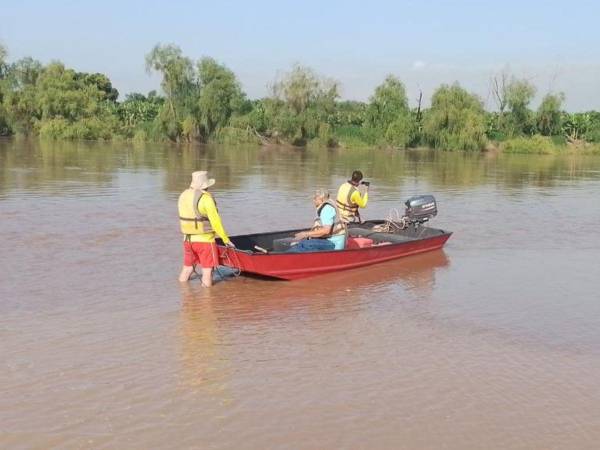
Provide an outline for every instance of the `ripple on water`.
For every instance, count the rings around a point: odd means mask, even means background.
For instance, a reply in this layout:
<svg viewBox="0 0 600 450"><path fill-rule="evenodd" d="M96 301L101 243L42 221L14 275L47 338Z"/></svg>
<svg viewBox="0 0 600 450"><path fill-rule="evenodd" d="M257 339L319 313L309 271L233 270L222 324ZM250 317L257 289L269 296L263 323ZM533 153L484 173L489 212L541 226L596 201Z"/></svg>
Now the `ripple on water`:
<svg viewBox="0 0 600 450"><path fill-rule="evenodd" d="M226 448L593 448L598 439L600 343L597 291L600 206L590 200L600 195L600 158L544 158L410 152L170 147L82 146L8 148L0 141L4 167L0 172L0 335L6 370L0 371L0 443L3 447ZM455 231L445 250L370 267L289 283L243 278L229 279L210 289L175 282L182 256L174 208L178 193L187 186L190 171L207 167L218 181L214 189L225 225L231 234L312 225L311 193L316 186L334 189L356 167L363 169L372 182L367 217L385 217L409 195L432 191L439 201L440 213L434 224Z"/></svg>

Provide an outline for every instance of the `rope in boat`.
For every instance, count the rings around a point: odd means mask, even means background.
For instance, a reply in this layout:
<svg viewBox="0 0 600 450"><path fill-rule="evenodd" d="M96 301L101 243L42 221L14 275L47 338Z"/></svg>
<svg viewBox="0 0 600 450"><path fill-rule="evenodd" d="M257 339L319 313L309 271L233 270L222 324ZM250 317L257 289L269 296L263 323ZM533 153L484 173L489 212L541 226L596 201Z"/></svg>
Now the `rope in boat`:
<svg viewBox="0 0 600 450"><path fill-rule="evenodd" d="M407 228L412 224L414 224L417 238L421 237L426 230L426 228L422 226L417 226L417 223L413 222L406 216L401 215L398 209L392 209L389 214L384 224L375 226L374 228L379 227L387 231L383 232L393 233L396 231L401 231Z"/></svg>
<svg viewBox="0 0 600 450"><path fill-rule="evenodd" d="M237 267L237 274L235 271L233 276L238 277L240 276L242 271L241 266L241 262L240 264L239 258L235 250L236 249L233 249L233 253L237 262L237 264L235 264L236 269Z"/></svg>
<svg viewBox="0 0 600 450"><path fill-rule="evenodd" d="M224 259L226 258L232 267L232 269L236 269L232 272L234 277L238 277L240 276L242 271L240 261L235 249L231 249L235 258L237 262L237 264L233 260L229 253L230 248L226 248L226 250L224 254ZM222 274L218 266L217 267L217 271L223 280L225 278Z"/></svg>
<svg viewBox="0 0 600 450"><path fill-rule="evenodd" d="M373 229L376 232L392 233L406 229L408 227L409 223L406 217L401 214L399 210L394 208L390 210L388 216L383 224L374 226Z"/></svg>
<svg viewBox="0 0 600 450"><path fill-rule="evenodd" d="M227 249L224 255L228 260L231 265L235 267L232 268L234 269L232 273L234 277L239 277L241 274L241 265L238 257L236 253L235 254L235 249L232 250L234 254L237 261L237 264L233 262L233 261L229 254L229 249ZM197 265L195 264L191 267L193 267L193 272L191 276L190 275L190 280L201 279L203 275L196 270ZM226 276L222 273L218 264L215 268L217 273L218 273L221 280L225 280Z"/></svg>

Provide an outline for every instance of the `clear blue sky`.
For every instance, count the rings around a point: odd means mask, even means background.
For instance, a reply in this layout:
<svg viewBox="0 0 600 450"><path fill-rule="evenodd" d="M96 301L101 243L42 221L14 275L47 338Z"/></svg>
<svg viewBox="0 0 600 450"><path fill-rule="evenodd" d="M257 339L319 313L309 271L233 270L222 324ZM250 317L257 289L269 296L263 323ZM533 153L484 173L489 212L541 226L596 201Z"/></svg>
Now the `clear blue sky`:
<svg viewBox="0 0 600 450"><path fill-rule="evenodd" d="M190 57L212 56L234 70L251 98L266 95L266 84L296 61L312 67L318 72L341 81L343 98L367 99L377 84L390 72L405 81L411 99L416 98L419 88L423 89L426 100L437 85L457 81L478 94L492 106L488 93L490 75L507 66L515 76L530 78L538 87L539 97L550 90L564 91L567 97L567 108L573 110L600 109L600 2L589 0L532 0L476 1L472 0L370 1L168 1L40 1L6 1L0 8L0 41L8 48L10 60L29 55L45 62L56 58L79 70L107 73L121 93L158 89L158 78L146 75L143 56L157 43L176 43Z"/></svg>

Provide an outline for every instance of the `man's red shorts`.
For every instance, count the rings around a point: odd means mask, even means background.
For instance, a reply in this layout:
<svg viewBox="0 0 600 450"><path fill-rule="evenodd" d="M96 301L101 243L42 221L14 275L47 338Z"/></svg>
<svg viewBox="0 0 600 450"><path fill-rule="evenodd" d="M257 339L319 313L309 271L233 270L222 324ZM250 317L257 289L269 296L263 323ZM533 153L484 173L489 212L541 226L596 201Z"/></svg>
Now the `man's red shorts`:
<svg viewBox="0 0 600 450"><path fill-rule="evenodd" d="M193 242L184 241L184 266L192 266L198 264L203 268L213 268L218 266L218 261L219 261L217 248L215 243Z"/></svg>

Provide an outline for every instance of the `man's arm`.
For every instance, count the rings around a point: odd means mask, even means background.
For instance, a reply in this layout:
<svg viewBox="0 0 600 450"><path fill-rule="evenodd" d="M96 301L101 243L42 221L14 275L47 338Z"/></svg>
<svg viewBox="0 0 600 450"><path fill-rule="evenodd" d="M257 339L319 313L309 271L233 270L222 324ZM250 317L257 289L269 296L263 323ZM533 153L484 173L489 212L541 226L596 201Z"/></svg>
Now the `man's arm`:
<svg viewBox="0 0 600 450"><path fill-rule="evenodd" d="M320 217L322 225L316 228L307 231L301 232L296 234L296 238L300 239L309 238L307 237L315 238L319 238L326 235L330 234L335 218L335 209L330 206L326 206L321 213Z"/></svg>
<svg viewBox="0 0 600 450"><path fill-rule="evenodd" d="M210 222L212 228L215 232L222 240L224 244L229 244L230 240L223 226L214 201L211 197L206 196L205 204L204 204L207 216Z"/></svg>
<svg viewBox="0 0 600 450"><path fill-rule="evenodd" d="M317 238L328 235L330 232L330 226L321 226L314 229L298 233L294 236L298 239L302 239L310 237L313 238Z"/></svg>
<svg viewBox="0 0 600 450"><path fill-rule="evenodd" d="M358 190L353 193L351 197L351 201L357 205L362 208L366 207L368 200L368 191L366 191L362 197L360 193Z"/></svg>

